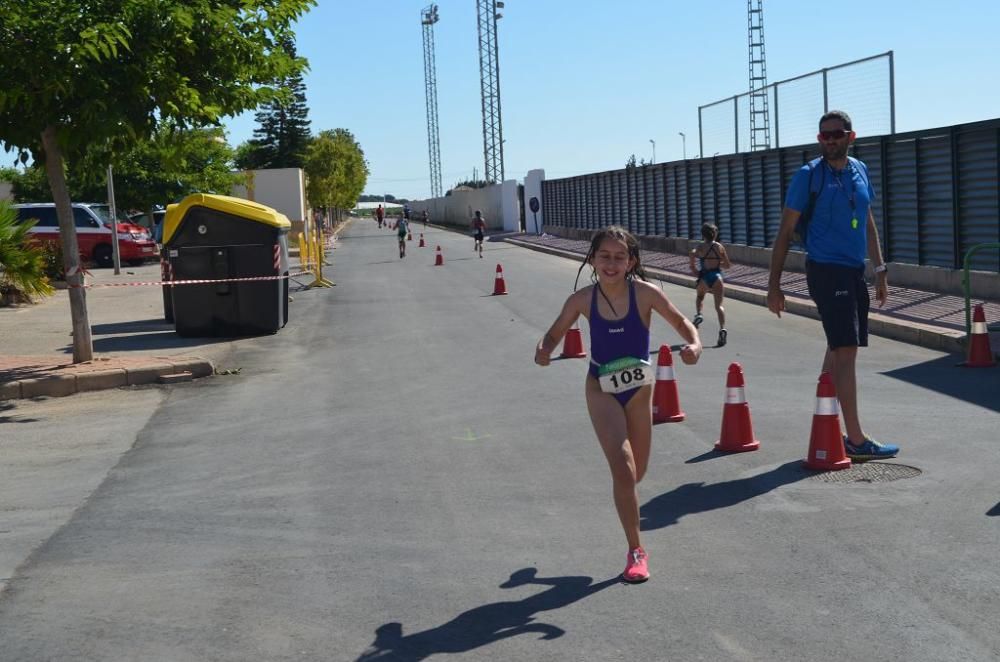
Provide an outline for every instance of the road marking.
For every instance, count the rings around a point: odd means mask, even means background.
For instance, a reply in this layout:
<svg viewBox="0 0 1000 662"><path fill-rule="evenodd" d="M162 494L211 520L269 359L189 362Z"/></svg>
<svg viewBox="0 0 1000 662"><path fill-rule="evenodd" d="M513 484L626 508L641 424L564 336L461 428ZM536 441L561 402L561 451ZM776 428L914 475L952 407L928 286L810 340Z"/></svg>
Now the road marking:
<svg viewBox="0 0 1000 662"><path fill-rule="evenodd" d="M474 442L489 438L492 436L488 434L482 435L478 435L474 434L471 428L466 428L465 435L464 437L452 437L453 440Z"/></svg>

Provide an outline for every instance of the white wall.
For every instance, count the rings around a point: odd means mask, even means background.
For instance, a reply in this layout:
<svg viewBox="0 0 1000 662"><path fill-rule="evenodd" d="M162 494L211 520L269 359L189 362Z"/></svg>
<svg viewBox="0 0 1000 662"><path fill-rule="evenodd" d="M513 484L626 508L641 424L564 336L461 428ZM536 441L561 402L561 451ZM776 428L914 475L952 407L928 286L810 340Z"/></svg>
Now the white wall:
<svg viewBox="0 0 1000 662"><path fill-rule="evenodd" d="M523 207L525 211L525 224L527 233L541 234L544 223L543 211L541 206L542 200L542 183L545 179L545 174L543 169L535 169L529 171L526 176L524 182L524 186ZM539 211L536 213L532 212L529 204L532 197L536 197L539 202Z"/></svg>
<svg viewBox="0 0 1000 662"><path fill-rule="evenodd" d="M292 221L304 221L307 217L307 206L305 194L304 172L297 168L284 168L246 171L252 182L250 188L243 184L234 185L232 192L233 196L253 201L271 207L284 214Z"/></svg>
<svg viewBox="0 0 1000 662"><path fill-rule="evenodd" d="M12 190L12 185L8 182L0 181L0 200L4 200L13 201Z"/></svg>
<svg viewBox="0 0 1000 662"><path fill-rule="evenodd" d="M413 214L410 218L418 218L424 209L428 211L432 223L439 223L462 226L469 226L476 210L479 210L486 221L488 230L499 231L518 231L520 224L520 205L517 194L517 180L508 180L500 184L492 185L479 189L452 191L451 195L419 201L409 202Z"/></svg>

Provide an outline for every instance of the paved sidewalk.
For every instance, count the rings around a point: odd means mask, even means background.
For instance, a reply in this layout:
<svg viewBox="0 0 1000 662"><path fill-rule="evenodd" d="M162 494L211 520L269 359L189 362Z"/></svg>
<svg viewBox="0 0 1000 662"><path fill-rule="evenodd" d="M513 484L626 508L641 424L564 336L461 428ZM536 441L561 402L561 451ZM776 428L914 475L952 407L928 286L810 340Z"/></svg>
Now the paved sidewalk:
<svg viewBox="0 0 1000 662"><path fill-rule="evenodd" d="M965 303L963 297L894 286L890 275L889 299L883 308L879 308L873 303L868 327L872 334L951 353L965 354ZM725 272L726 297L766 306L767 268L734 263L733 267ZM589 241L564 238L552 235L522 234L502 237L502 241L579 260L584 256L589 248ZM648 272L666 281L693 287L694 277L690 275L687 256L642 249L642 261ZM815 307L808 296L805 274L785 271L782 281L782 288L786 296L787 312L818 318ZM1000 324L1000 302L976 300L972 303L983 303L987 321L992 325ZM991 331L991 347L995 353L1000 346L1000 331ZM711 302L705 303L711 313ZM690 314L689 305L684 314Z"/></svg>
<svg viewBox="0 0 1000 662"><path fill-rule="evenodd" d="M164 376L190 372L193 379L210 375L215 371L211 357L226 349L228 342L211 339L184 339L175 335L172 325L163 320L162 294L159 286L125 284L159 281L159 263L123 268L117 277L111 269L93 269L90 283L99 286L87 290L87 303L94 348L94 360L84 363L72 364L71 325L68 295L65 289L35 304L0 308L0 400L46 396L55 397L95 390L154 383Z"/></svg>

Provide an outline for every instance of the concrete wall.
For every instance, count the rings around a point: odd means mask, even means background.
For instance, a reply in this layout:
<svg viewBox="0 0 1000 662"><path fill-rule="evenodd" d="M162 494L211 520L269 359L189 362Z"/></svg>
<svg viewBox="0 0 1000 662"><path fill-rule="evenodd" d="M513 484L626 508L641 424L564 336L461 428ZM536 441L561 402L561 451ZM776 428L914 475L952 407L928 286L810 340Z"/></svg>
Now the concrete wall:
<svg viewBox="0 0 1000 662"><path fill-rule="evenodd" d="M525 218L526 232L534 234L541 234L544 224L544 218L543 211L541 207L542 195L542 183L545 178L545 173L543 169L535 169L528 172L524 181L524 193L522 202L525 213ZM530 201L533 197L538 199L539 205L539 209L537 213L531 211L530 205Z"/></svg>
<svg viewBox="0 0 1000 662"><path fill-rule="evenodd" d="M13 202L12 185L8 182L0 181L0 200L5 200Z"/></svg>
<svg viewBox="0 0 1000 662"><path fill-rule="evenodd" d="M419 218L421 213L427 209L432 223L465 228L469 227L475 211L479 210L486 221L488 231L518 231L520 226L520 203L517 197L518 184L516 180L508 180L500 184L493 185L478 189L452 191L449 196L409 202L413 218Z"/></svg>
<svg viewBox="0 0 1000 662"><path fill-rule="evenodd" d="M247 180L245 184L239 184L233 187L232 195L259 203L271 207L287 216L291 222L301 224L308 216L308 208L306 200L304 171L297 168L286 168L282 169L273 169L246 171Z"/></svg>

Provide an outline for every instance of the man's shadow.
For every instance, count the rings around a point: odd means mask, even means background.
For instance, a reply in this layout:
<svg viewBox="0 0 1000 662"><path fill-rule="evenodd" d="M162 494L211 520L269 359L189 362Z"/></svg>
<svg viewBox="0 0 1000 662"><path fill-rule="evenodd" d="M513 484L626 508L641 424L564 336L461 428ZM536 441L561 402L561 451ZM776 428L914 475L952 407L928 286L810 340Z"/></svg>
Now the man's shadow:
<svg viewBox="0 0 1000 662"><path fill-rule="evenodd" d="M536 584L551 587L519 601L495 602L470 609L446 623L431 629L404 635L402 624L393 621L376 628L375 639L367 651L358 658L357 662L394 660L407 661L423 660L435 654L466 652L506 638L529 633L538 633L541 639L556 639L566 632L556 626L533 621L537 612L559 609L615 584L622 583L618 576L594 584L589 576L538 577L536 568L531 567L516 571L500 588L513 588L529 584Z"/></svg>
<svg viewBox="0 0 1000 662"><path fill-rule="evenodd" d="M762 474L713 484L693 483L682 485L671 491L655 497L640 508L640 524L642 532L666 527L677 523L683 516L733 506L744 501L760 496L781 486L801 480L813 474L802 467L801 459L783 464Z"/></svg>

